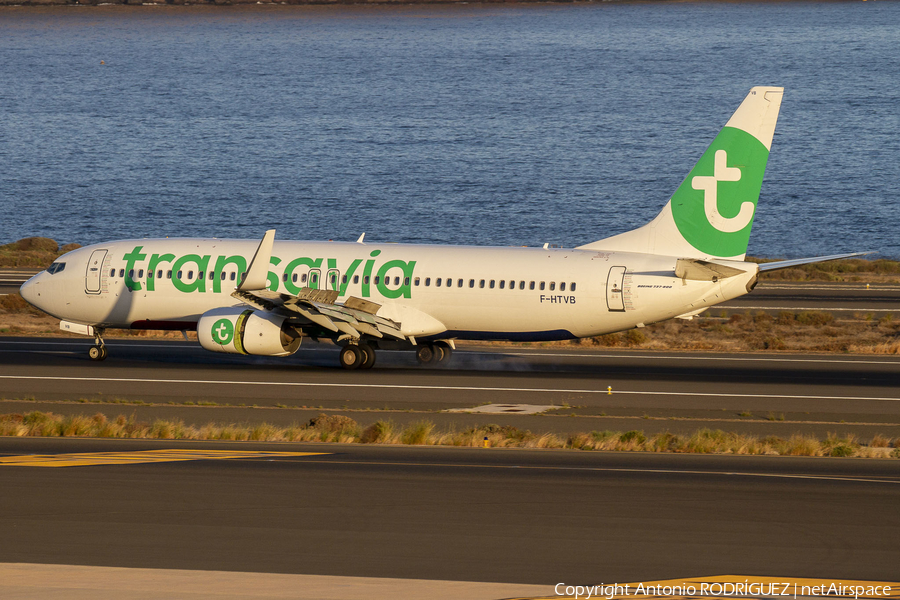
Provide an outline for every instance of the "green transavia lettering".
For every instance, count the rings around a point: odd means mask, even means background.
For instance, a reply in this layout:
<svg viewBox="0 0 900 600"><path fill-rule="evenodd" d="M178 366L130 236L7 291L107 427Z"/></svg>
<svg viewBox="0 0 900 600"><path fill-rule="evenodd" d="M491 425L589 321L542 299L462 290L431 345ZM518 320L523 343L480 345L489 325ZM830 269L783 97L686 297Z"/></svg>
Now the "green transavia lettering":
<svg viewBox="0 0 900 600"><path fill-rule="evenodd" d="M279 270L270 270L267 276L268 289L297 295L303 287L337 290L343 297L356 276L360 288L359 295L365 298L372 297L373 285L380 296L392 299L411 297L411 287L416 261L390 260L378 264L376 259L382 252L375 249L365 258L355 258L349 264L339 265L337 258L298 257L287 261L272 255L269 262L272 267L284 267ZM178 257L171 253L143 253L144 246L136 246L122 258L126 261L124 283L130 290L155 292L161 278L170 279L174 288L182 293L219 293L230 290L235 284L223 286L225 280L231 281L231 274L244 274L248 269L247 259L239 255L213 257L209 255L188 254ZM136 280L133 275L145 265L148 275L144 283Z"/></svg>

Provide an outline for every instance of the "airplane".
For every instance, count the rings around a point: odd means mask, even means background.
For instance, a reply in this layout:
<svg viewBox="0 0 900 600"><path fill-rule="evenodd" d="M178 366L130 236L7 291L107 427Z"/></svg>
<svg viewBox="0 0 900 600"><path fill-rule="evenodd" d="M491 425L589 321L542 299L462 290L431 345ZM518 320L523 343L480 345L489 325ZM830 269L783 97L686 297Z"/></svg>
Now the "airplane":
<svg viewBox="0 0 900 600"><path fill-rule="evenodd" d="M436 365L448 362L458 340L550 341L589 337L636 328L672 318L690 318L719 303L747 294L756 286L760 272L865 254L854 253L760 264L744 261L783 94L781 87L753 87L655 219L640 228L573 248L485 247L406 244L369 244L362 234L356 242L275 241L275 230L268 230L260 241L223 239L135 239L96 244L68 252L21 286L20 295L34 306L61 320L61 330L95 337L89 358L102 361L108 354L102 335L108 328L196 331L202 347L213 352L268 356L293 355L304 338L330 340L340 346L339 363L345 369L370 369L375 363L375 349L414 349L419 364Z"/></svg>

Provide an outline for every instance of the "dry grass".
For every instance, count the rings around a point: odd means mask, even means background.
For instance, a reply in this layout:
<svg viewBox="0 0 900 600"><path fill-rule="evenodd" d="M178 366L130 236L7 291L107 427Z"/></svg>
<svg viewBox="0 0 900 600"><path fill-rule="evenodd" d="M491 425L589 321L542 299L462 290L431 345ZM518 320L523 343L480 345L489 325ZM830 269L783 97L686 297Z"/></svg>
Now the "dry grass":
<svg viewBox="0 0 900 600"><path fill-rule="evenodd" d="M771 436L763 438L703 428L690 435L679 435L666 432L648 436L637 430L624 432L596 431L565 436L549 433L540 435L511 426L490 425L459 431L436 432L434 423L425 420L412 423L402 428L388 420L380 420L364 428L350 417L323 414L302 425L280 427L265 423L255 425L217 424L211 423L198 427L186 425L182 420L143 422L121 415L111 420L99 413L93 416L65 416L35 411L31 413L0 415L0 436L77 437L212 440L362 443L482 447L486 437L489 445L496 448L550 448L592 451L627 451L720 454L900 458L900 438L889 439L877 434L866 446L853 436L827 435L824 440L797 434L785 439Z"/></svg>
<svg viewBox="0 0 900 600"><path fill-rule="evenodd" d="M750 351L825 352L887 354L900 354L900 320L894 320L890 313L878 319L870 314L855 314L846 319L836 320L832 314L820 311L782 312L775 316L762 312L735 313L724 317L724 312L713 309L704 316L696 317L692 321L672 320L650 325L642 329L568 342L577 345L665 350L695 350L745 352Z"/></svg>
<svg viewBox="0 0 900 600"><path fill-rule="evenodd" d="M64 253L79 248L80 244L67 244L61 248L53 239L38 237L22 239L12 243L0 246L0 268L46 268L59 256Z"/></svg>

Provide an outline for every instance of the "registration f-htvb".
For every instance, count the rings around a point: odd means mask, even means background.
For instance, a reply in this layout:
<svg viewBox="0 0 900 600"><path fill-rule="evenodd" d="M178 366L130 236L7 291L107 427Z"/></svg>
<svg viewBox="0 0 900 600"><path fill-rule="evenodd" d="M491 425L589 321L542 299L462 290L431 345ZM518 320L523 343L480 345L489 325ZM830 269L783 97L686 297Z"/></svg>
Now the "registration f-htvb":
<svg viewBox="0 0 900 600"><path fill-rule="evenodd" d="M20 287L23 299L61 320L61 329L96 337L89 356L100 361L108 355L101 335L111 328L197 330L200 345L213 352L286 357L297 350L303 338L329 339L341 346L340 363L345 369L372 368L378 348L414 350L421 364L449 361L455 340L500 340L539 341L571 339L612 333L676 317L689 318L716 304L750 292L758 282L759 272L854 255L850 254L759 264L744 261L784 88L754 86L655 219L641 228L571 249L478 247L365 243L364 236L351 243L275 241L275 230L267 231L261 241L213 239L141 239L95 244L68 253Z"/></svg>

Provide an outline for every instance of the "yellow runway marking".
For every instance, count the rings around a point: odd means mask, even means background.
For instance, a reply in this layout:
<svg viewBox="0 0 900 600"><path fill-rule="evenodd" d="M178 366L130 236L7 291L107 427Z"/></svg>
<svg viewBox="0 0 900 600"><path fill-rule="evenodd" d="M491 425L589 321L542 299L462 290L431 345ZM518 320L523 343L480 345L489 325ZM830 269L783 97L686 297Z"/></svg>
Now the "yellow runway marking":
<svg viewBox="0 0 900 600"><path fill-rule="evenodd" d="M251 451L214 450L163 449L146 451L82 453L47 455L24 455L0 457L0 466L64 467L77 466L114 465L202 460L214 460L256 458L286 458L324 455L328 453L298 452Z"/></svg>
<svg viewBox="0 0 900 600"><path fill-rule="evenodd" d="M606 600L725 600L758 599L773 600L777 597L787 597L791 600L833 599L900 600L900 582L850 580L846 579L820 579L785 577L723 575L631 583L605 583L594 585L583 584L579 585L561 583L555 587L555 596L519 598L511 600L580 600L587 598L596 598Z"/></svg>

